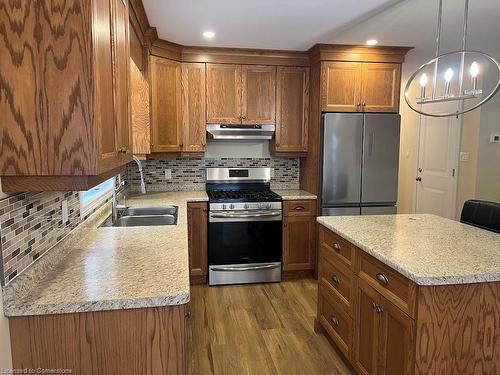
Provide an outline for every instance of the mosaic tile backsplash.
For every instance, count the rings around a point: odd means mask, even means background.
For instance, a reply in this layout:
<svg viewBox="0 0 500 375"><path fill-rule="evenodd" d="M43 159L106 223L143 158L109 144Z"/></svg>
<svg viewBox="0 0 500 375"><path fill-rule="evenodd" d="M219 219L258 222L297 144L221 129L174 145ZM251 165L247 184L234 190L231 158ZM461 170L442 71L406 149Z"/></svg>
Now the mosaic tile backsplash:
<svg viewBox="0 0 500 375"><path fill-rule="evenodd" d="M0 266L0 281L2 285L7 284L64 237L91 213L82 218L80 214L80 201L79 192L31 192L22 193L0 200L0 239L2 259ZM61 206L63 200L68 200L68 221L63 223Z"/></svg>
<svg viewBox="0 0 500 375"><path fill-rule="evenodd" d="M271 182L271 187L275 189L299 189L299 158L223 158L217 159L195 158L175 158L171 159L149 159L142 162L147 191L169 191L192 190L205 190L205 169L212 167L269 167L274 169L274 176ZM128 164L128 178L132 190L140 190L140 176L138 168L135 163ZM171 179L165 179L165 169L171 169Z"/></svg>

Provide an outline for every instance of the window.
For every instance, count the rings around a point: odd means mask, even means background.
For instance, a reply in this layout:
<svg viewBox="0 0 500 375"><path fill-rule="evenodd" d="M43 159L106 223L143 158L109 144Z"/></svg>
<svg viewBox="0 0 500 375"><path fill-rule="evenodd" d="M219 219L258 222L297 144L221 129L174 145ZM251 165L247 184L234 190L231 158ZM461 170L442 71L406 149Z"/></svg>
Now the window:
<svg viewBox="0 0 500 375"><path fill-rule="evenodd" d="M87 215L93 210L97 208L101 205L111 196L115 178L113 177L87 191L80 192L80 216L82 217Z"/></svg>

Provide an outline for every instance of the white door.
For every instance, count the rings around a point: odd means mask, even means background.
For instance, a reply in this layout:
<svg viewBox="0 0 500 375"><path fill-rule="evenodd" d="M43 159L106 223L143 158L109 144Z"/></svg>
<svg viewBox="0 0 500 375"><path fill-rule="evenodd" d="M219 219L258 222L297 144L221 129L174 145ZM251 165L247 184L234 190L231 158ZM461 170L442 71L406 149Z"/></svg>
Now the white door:
<svg viewBox="0 0 500 375"><path fill-rule="evenodd" d="M439 118L420 116L419 134L418 157L416 178L415 213L430 213L455 220L457 176L459 149L461 116Z"/></svg>

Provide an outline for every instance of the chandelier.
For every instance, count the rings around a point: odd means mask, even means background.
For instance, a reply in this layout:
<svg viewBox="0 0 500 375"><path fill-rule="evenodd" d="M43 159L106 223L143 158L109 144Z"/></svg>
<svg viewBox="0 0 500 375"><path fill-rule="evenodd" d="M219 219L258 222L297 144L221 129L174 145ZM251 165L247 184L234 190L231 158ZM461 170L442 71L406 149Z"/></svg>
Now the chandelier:
<svg viewBox="0 0 500 375"><path fill-rule="evenodd" d="M406 85L404 94L405 100L411 109L420 114L435 117L457 116L471 111L481 106L494 96L500 87L500 66L494 58L483 52L471 50L467 50L467 43L469 0L465 0L463 25L462 50L440 54L442 10L442 0L438 0L438 16L435 58L424 64L415 72L411 76ZM456 102L457 105L450 110L451 106L435 105L435 103Z"/></svg>

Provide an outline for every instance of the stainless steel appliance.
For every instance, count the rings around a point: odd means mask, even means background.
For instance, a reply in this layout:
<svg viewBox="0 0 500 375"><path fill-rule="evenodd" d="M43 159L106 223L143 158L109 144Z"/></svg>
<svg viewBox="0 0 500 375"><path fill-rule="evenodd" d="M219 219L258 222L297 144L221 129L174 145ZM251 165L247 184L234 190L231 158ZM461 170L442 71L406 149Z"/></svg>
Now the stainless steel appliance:
<svg viewBox="0 0 500 375"><path fill-rule="evenodd" d="M207 182L206 187L209 198L208 229L208 251L209 285L236 284L266 282L276 282L281 280L282 240L282 206L281 197L270 190L271 168L208 168L206 172Z"/></svg>
<svg viewBox="0 0 500 375"><path fill-rule="evenodd" d="M275 125L249 125L227 124L207 124L207 132L209 138L217 140L271 140L275 131Z"/></svg>
<svg viewBox="0 0 500 375"><path fill-rule="evenodd" d="M400 134L400 116L396 114L363 114L327 113L323 115L322 154L322 215L330 216L339 215L387 214L396 213Z"/></svg>

